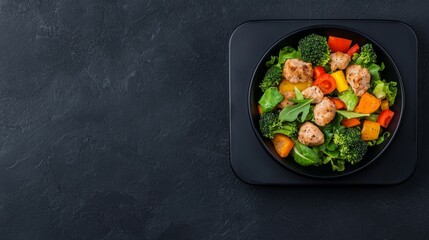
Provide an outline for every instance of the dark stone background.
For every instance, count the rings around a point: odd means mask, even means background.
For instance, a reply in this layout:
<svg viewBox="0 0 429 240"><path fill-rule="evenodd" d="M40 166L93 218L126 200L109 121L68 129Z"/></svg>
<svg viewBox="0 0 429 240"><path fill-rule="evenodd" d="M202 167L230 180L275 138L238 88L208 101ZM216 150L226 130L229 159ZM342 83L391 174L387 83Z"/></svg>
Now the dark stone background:
<svg viewBox="0 0 429 240"><path fill-rule="evenodd" d="M429 72L429 62L424 60L429 54L428 1L349 1L342 3L335 1L146 1L3 0L0 4L0 237L5 240L52 239L348 239L429 239L429 171L427 142L422 133L428 132L429 115L423 102L420 108L420 160L415 175L403 185L388 187L256 187L243 183L234 176L229 164L228 79L228 40L234 28L246 20L309 18L394 19L408 22L417 33L419 40L420 88L429 89L425 77Z"/></svg>

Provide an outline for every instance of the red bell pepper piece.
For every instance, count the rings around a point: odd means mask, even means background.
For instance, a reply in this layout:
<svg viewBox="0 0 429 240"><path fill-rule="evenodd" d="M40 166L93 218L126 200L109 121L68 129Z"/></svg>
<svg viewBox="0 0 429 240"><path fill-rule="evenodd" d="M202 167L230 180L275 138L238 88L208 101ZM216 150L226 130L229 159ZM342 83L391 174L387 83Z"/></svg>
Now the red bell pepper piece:
<svg viewBox="0 0 429 240"><path fill-rule="evenodd" d="M318 66L314 68L313 71L313 76L314 78L318 78L320 76L325 73L325 70L323 66Z"/></svg>
<svg viewBox="0 0 429 240"><path fill-rule="evenodd" d="M377 117L377 121L382 127L387 128L387 127L389 124L394 115L394 112L388 109L387 109L385 110L384 110L380 113L378 119Z"/></svg>
<svg viewBox="0 0 429 240"><path fill-rule="evenodd" d="M346 53L348 49L349 49L352 42L352 40L347 39L333 36L329 36L328 39L328 44L332 52L341 52Z"/></svg>
<svg viewBox="0 0 429 240"><path fill-rule="evenodd" d="M358 44L354 44L347 52L347 54L351 57L353 57L353 54L358 52L360 48Z"/></svg>

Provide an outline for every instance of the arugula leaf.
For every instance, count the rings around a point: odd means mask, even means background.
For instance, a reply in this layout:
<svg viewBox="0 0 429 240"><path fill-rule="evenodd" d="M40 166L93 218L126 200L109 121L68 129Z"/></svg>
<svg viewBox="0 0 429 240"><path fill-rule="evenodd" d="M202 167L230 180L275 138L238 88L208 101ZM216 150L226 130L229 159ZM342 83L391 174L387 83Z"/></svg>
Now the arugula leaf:
<svg viewBox="0 0 429 240"><path fill-rule="evenodd" d="M299 120L303 123L307 118L308 113L309 115L310 109L310 105L312 101L312 99L305 99L299 89L295 87L295 98L289 100L298 104L293 105L289 105L284 108L279 114L279 118L281 121L285 121L292 122L298 119ZM297 118L300 116L298 115L302 115L300 119Z"/></svg>
<svg viewBox="0 0 429 240"><path fill-rule="evenodd" d="M263 113L271 111L276 107L278 103L280 103L283 99L284 98L282 94L281 95L276 87L271 87L266 90L261 98L258 103L261 105L262 111Z"/></svg>
<svg viewBox="0 0 429 240"><path fill-rule="evenodd" d="M361 117L370 116L370 114L355 113L355 112L340 110L335 111L342 116L348 119L353 118L357 118Z"/></svg>
<svg viewBox="0 0 429 240"><path fill-rule="evenodd" d="M325 158L324 163L324 164L331 163L331 164L333 171L344 171L345 169L345 162L344 160L335 158L329 156Z"/></svg>
<svg viewBox="0 0 429 240"><path fill-rule="evenodd" d="M295 99L298 100L303 100L304 98L304 97L300 90L295 86L294 90L295 92Z"/></svg>

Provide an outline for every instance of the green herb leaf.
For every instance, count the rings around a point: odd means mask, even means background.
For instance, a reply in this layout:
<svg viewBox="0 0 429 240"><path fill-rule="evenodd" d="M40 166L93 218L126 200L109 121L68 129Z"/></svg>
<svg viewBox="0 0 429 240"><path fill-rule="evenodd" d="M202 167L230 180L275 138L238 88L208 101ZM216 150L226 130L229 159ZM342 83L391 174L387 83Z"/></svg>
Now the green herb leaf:
<svg viewBox="0 0 429 240"><path fill-rule="evenodd" d="M365 119L375 122L377 121L379 114L375 114L374 113L370 114L367 118L366 116Z"/></svg>
<svg viewBox="0 0 429 240"><path fill-rule="evenodd" d="M280 113L278 118L282 121L287 121L292 122L296 120L299 116L301 113L301 121L305 120L308 114L310 109L310 105L312 101L312 99L306 99L306 100L300 103L298 103L294 105L289 105L284 108Z"/></svg>
<svg viewBox="0 0 429 240"><path fill-rule="evenodd" d="M279 118L281 121L285 121L292 122L298 119L300 121L300 122L304 122L307 118L308 115L310 111L310 105L312 101L312 99L305 99L300 91L296 86L295 89L295 98L289 100L298 104L293 105L289 105L284 108L279 114ZM297 118L300 116L298 115L302 115L300 119Z"/></svg>
<svg viewBox="0 0 429 240"><path fill-rule="evenodd" d="M390 137L390 132L384 132L378 139L370 141L368 141L368 145L371 146L379 145L379 144L383 143L385 139Z"/></svg>
<svg viewBox="0 0 429 240"><path fill-rule="evenodd" d="M284 98L283 95L281 95L276 87L271 87L266 90L261 98L258 103L261 105L262 111L263 113L271 111L276 107L278 103L280 103L283 99Z"/></svg>
<svg viewBox="0 0 429 240"><path fill-rule="evenodd" d="M278 59L278 57L276 56L271 56L270 60L266 62L266 66L269 67L273 66Z"/></svg>
<svg viewBox="0 0 429 240"><path fill-rule="evenodd" d="M321 158L320 160L319 156L316 151L309 147L300 143L301 142L295 141L295 145L293 149L293 157L295 161L299 164L303 166L318 165L321 163Z"/></svg>
<svg viewBox="0 0 429 240"><path fill-rule="evenodd" d="M295 86L294 90L295 92L295 99L298 100L303 100L304 98L304 97L300 90Z"/></svg>
<svg viewBox="0 0 429 240"><path fill-rule="evenodd" d="M349 89L343 92L338 94L339 99L343 101L344 102L346 106L348 111L353 111L358 103L359 102L359 98L356 96L351 88L349 88Z"/></svg>
<svg viewBox="0 0 429 240"><path fill-rule="evenodd" d="M301 52L296 50L293 48L289 46L285 46L287 47L282 48L279 53L278 60L277 64L275 66L279 68L282 68L282 66L288 58L289 59L300 59L301 57Z"/></svg>
<svg viewBox="0 0 429 240"><path fill-rule="evenodd" d="M370 114L355 113L355 112L340 110L335 111L342 116L348 119L353 118L357 118L361 117L370 116Z"/></svg>

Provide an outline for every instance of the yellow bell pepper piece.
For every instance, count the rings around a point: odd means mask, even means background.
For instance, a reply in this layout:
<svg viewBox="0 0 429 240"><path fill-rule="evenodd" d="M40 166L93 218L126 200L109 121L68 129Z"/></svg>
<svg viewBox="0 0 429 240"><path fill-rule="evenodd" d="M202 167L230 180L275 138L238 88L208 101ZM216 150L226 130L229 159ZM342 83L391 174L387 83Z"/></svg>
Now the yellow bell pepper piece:
<svg viewBox="0 0 429 240"><path fill-rule="evenodd" d="M388 100L384 99L386 100L382 100L381 103L381 110L388 110L389 108L389 104Z"/></svg>
<svg viewBox="0 0 429 240"><path fill-rule="evenodd" d="M296 87L301 91L311 86L313 82L310 79L310 81L295 83L291 83L285 79L280 83L279 88L279 92L282 93L294 91L295 87Z"/></svg>
<svg viewBox="0 0 429 240"><path fill-rule="evenodd" d="M347 90L349 87L343 72L342 70L339 70L335 72L330 75L335 79L336 83L336 87L338 91L338 92L342 92Z"/></svg>
<svg viewBox="0 0 429 240"><path fill-rule="evenodd" d="M365 120L363 124L363 125L361 133L361 139L364 141L369 141L378 139L380 131L380 125L378 122L368 121L370 120Z"/></svg>

